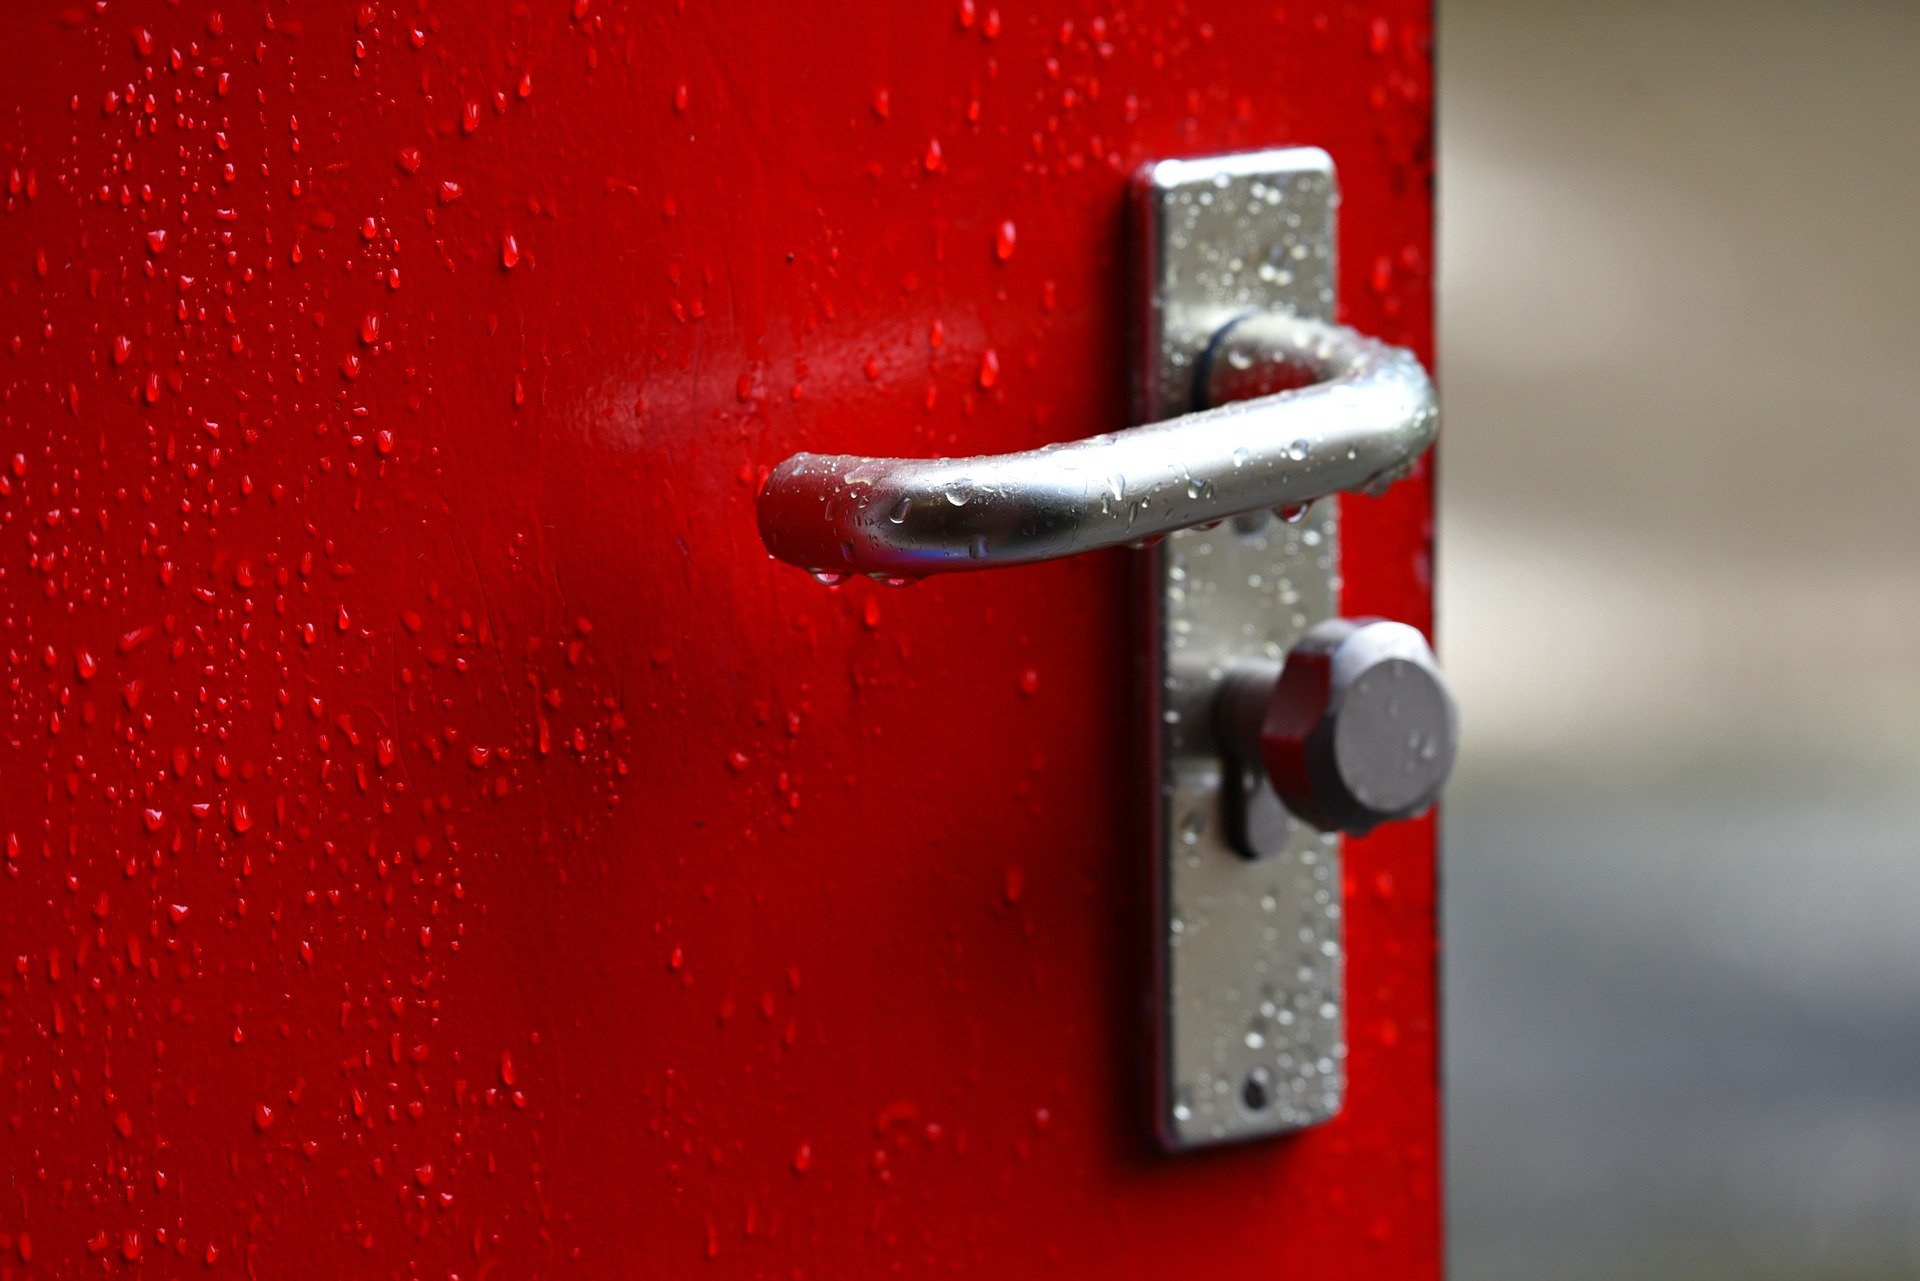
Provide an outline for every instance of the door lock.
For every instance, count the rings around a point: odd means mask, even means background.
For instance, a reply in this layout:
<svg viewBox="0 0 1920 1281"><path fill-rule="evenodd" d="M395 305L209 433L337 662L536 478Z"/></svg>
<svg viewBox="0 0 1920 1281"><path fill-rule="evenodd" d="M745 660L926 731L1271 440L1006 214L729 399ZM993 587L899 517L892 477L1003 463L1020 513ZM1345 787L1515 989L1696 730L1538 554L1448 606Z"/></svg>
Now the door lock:
<svg viewBox="0 0 1920 1281"><path fill-rule="evenodd" d="M1182 1150L1282 1133L1330 1119L1344 1100L1346 1069L1341 835L1418 812L1437 794L1455 757L1456 716L1429 649L1416 630L1396 622L1338 618L1341 537L1337 504L1316 494L1308 506L1171 534L1144 558L1150 664L1144 729L1152 746L1158 956L1154 997L1154 1121L1164 1147ZM1325 324L1336 310L1336 188L1332 160L1320 149L1301 148L1151 164L1134 181L1137 289L1136 417L1149 423L1191 405L1251 396L1246 405L1301 393L1282 390L1300 366L1274 357L1277 316ZM1435 405L1422 373L1423 401L1374 440L1398 445L1397 464L1354 488L1372 489L1410 467L1433 437ZM1320 436L1288 437L1285 453L1318 456ZM1248 317L1222 335L1215 321L1223 313ZM1351 409L1346 389L1332 397Z"/></svg>
<svg viewBox="0 0 1920 1281"><path fill-rule="evenodd" d="M945 460L797 454L772 469L757 500L760 534L772 554L832 582L855 572L890 581L1026 564L1126 544L1145 548L1147 710L1156 877L1155 1130L1175 1150L1279 1133L1328 1119L1341 1105L1345 1076L1339 837L1423 810L1443 785L1454 756L1456 713L1424 638L1400 622L1338 619L1339 529L1334 494L1377 491L1408 472L1431 443L1438 424L1433 386L1414 355L1334 323L1336 181L1325 151L1298 148L1149 164L1134 180L1136 427L1024 452Z"/></svg>
<svg viewBox="0 0 1920 1281"><path fill-rule="evenodd" d="M1296 642L1283 663L1255 660L1232 667L1221 682L1217 715L1225 765L1231 772L1234 842L1244 857L1263 858L1283 849L1290 816L1322 830L1364 835L1379 824L1419 814L1432 804L1451 771L1457 745L1457 711L1429 645L1416 628L1385 620L1336 618L1314 625Z"/></svg>

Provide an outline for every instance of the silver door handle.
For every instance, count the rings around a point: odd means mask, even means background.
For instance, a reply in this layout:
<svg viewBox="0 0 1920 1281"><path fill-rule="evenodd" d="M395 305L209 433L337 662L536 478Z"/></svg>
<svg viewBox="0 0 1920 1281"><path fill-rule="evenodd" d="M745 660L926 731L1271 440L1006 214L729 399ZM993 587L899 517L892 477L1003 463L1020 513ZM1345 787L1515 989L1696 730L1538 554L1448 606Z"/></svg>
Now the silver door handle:
<svg viewBox="0 0 1920 1281"><path fill-rule="evenodd" d="M1195 372L1195 412L1091 438L1019 452L942 460L799 453L772 470L758 498L758 524L772 555L828 579L858 573L889 578L1021 565L1150 540L1181 530L1271 508L1295 508L1344 491L1375 491L1403 475L1434 440L1438 414L1432 383L1414 355L1344 327L1284 314L1255 312L1222 318ZM1304 384L1248 399L1232 399L1252 382L1287 378Z"/></svg>

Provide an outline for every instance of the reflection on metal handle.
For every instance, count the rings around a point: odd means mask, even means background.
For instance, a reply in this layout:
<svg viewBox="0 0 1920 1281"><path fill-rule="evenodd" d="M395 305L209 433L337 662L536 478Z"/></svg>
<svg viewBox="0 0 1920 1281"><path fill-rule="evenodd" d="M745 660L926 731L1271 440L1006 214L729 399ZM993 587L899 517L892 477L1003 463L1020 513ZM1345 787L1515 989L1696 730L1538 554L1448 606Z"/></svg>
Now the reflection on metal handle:
<svg viewBox="0 0 1920 1281"><path fill-rule="evenodd" d="M1404 473L1432 441L1438 417L1432 384L1414 355L1342 327L1284 315L1251 312L1219 327L1195 377L1196 401L1214 407L1113 433L1030 451L955 459L903 459L800 453L771 472L757 503L760 534L774 556L819 574L903 577L1026 564L1127 544L1265 509L1297 507L1338 492L1381 488ZM1249 383L1282 379L1307 385L1220 404Z"/></svg>

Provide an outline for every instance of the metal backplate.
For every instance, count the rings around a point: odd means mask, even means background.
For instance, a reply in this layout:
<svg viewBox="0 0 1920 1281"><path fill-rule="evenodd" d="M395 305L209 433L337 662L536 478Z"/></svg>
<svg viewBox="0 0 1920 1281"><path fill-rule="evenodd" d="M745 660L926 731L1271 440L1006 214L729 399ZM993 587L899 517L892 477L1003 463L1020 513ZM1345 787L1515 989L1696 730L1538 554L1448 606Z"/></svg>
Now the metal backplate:
<svg viewBox="0 0 1920 1281"><path fill-rule="evenodd" d="M1336 504L1326 499L1290 521L1264 515L1176 534L1145 554L1152 668L1148 679L1159 955L1156 976L1155 1123L1167 1148L1186 1149L1280 1133L1325 1121L1339 1109L1345 1082L1339 841L1296 822L1279 849L1259 860L1243 857L1230 842L1228 778L1214 724L1215 698L1226 669L1249 659L1280 660L1303 629L1334 614L1340 572ZM1331 158L1319 149L1301 148L1154 164L1136 179L1136 231L1140 239L1137 411L1144 422L1195 408L1195 369L1223 320L1256 308L1333 319L1336 189Z"/></svg>

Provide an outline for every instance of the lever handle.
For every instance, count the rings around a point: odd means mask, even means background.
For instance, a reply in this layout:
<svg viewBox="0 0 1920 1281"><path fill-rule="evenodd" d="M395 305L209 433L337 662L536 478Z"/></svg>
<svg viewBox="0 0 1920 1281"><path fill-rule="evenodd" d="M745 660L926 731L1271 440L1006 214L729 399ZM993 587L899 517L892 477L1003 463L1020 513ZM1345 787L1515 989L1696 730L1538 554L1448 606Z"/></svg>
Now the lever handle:
<svg viewBox="0 0 1920 1281"><path fill-rule="evenodd" d="M1224 320L1194 373L1196 412L1078 441L1028 451L954 459L909 459L797 453L772 470L758 498L758 522L763 541L775 557L829 578L852 574L912 578L947 572L1021 565L1129 544L1264 509L1298 507L1337 492L1381 488L1405 473L1433 440L1438 418L1433 385L1413 354L1340 326L1283 314L1254 311ZM1302 384L1251 399L1226 401L1250 380Z"/></svg>

